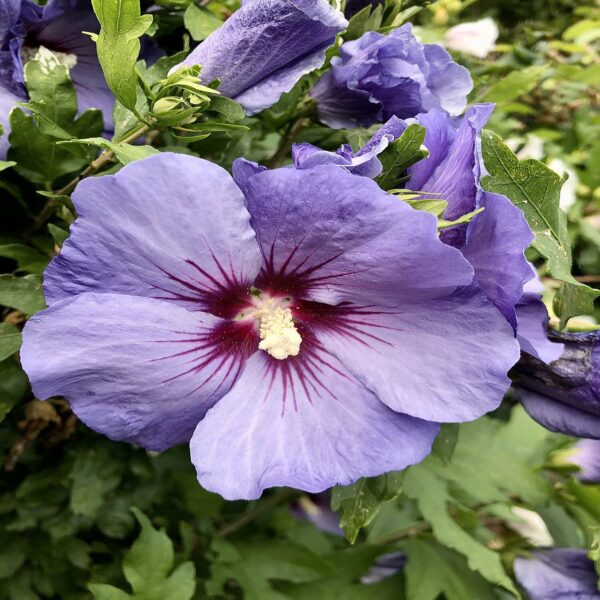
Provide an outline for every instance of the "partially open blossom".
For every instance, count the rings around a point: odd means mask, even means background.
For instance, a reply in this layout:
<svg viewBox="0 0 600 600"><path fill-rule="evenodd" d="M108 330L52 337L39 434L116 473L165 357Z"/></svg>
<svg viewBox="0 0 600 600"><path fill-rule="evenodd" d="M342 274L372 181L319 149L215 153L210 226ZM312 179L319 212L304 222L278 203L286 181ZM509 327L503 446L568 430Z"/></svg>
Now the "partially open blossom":
<svg viewBox="0 0 600 600"><path fill-rule="evenodd" d="M326 0L253 0L242 5L225 23L198 46L182 63L188 65L202 64L201 78L205 84L219 78L219 91L240 103L250 115L275 104L282 94L290 90L302 76L321 66L324 62L326 49L334 43L336 37L348 24L343 15L332 7Z"/></svg>
<svg viewBox="0 0 600 600"><path fill-rule="evenodd" d="M16 102L28 100L24 82L23 67L25 63L39 56L40 48L52 52L59 62L69 67L76 93L80 113L92 107L102 110L106 132L110 132L114 129L113 115L114 97L107 85L97 57L96 46L90 37L82 32L99 32L99 25L89 0L50 0L43 8L30 0L2 0L0 7L0 123L5 131L0 140L0 159L5 158L8 147L9 113ZM142 58L156 58L157 50L149 45L143 48Z"/></svg>
<svg viewBox="0 0 600 600"><path fill-rule="evenodd" d="M444 37L444 44L447 48L480 58L484 58L493 50L499 34L498 28L495 22L492 18L488 17L477 21L461 23L448 29Z"/></svg>
<svg viewBox="0 0 600 600"><path fill-rule="evenodd" d="M515 574L519 583L526 591L530 600L600 600L600 594L597 585L597 577L593 562L588 558L585 550L581 549L559 548L535 551L529 558L520 557L515 560L514 566Z"/></svg>
<svg viewBox="0 0 600 600"><path fill-rule="evenodd" d="M581 439L572 447L572 453L569 460L580 468L578 476L582 481L592 483L600 483L600 440L586 439Z"/></svg>
<svg viewBox="0 0 600 600"><path fill-rule="evenodd" d="M517 392L527 412L537 421L550 430L580 437L600 439L600 331L585 333L550 333L551 337L565 346L561 357L548 365L532 356L524 356L515 369L518 373Z"/></svg>
<svg viewBox="0 0 600 600"><path fill-rule="evenodd" d="M541 283L535 280L535 271L523 254L533 239L533 235L521 211L506 197L484 191L480 182L485 171L480 146L480 132L493 110L493 104L480 104L470 107L463 118L453 118L445 112L436 110L420 115L413 121L405 121L393 116L356 155L348 148L342 147L335 153L323 151L306 143L295 147L293 153L295 166L302 169L317 164L333 163L353 173L374 177L381 172L382 166L377 156L394 140L400 137L410 122L416 122L426 128L425 146L429 152L429 157L420 161L407 170L408 180L402 184L407 189L422 193L422 197L443 200L448 203L442 218L452 221L483 207L484 211L473 217L468 224L459 225L443 231L440 237L444 242L460 250L473 266L477 283L513 327L518 336L522 349L548 362L559 357L562 351L562 345L549 340L546 334L548 316L540 294Z"/></svg>
<svg viewBox="0 0 600 600"><path fill-rule="evenodd" d="M340 56L332 58L331 67L313 87L311 94L316 102L319 117L322 122L334 128L369 126L377 122L387 121L391 117L408 118L432 109L441 108L452 114L459 114L465 109L472 82L468 70L455 63L447 52L440 46L433 44L421 44L412 33L412 25L408 23L386 35L369 31L357 40L344 43L340 49Z"/></svg>
<svg viewBox="0 0 600 600"><path fill-rule="evenodd" d="M314 492L419 462L429 451L440 422L471 420L498 406L509 383L506 373L518 358L518 346L508 323L472 282L473 270L460 252L438 240L436 217L394 200L367 177L355 176L332 164L308 169L259 170L242 161L234 166L237 186L225 170L202 159L166 152L125 166L117 175L85 179L72 196L79 216L66 243L45 274L45 293L50 308L34 316L25 327L21 358L37 397L65 396L82 421L107 436L159 450L191 440L191 453L201 484L229 498L257 498L266 487L287 485Z"/></svg>

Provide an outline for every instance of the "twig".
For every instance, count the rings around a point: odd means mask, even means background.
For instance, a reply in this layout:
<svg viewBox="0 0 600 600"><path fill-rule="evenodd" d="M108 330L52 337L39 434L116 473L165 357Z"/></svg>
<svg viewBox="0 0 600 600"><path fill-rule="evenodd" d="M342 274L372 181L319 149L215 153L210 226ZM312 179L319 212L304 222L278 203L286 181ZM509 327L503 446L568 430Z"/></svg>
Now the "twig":
<svg viewBox="0 0 600 600"><path fill-rule="evenodd" d="M283 137L277 150L270 160L266 163L269 168L276 168L289 153L295 140L301 131L310 124L310 119L306 117L301 117L296 120Z"/></svg>
<svg viewBox="0 0 600 600"><path fill-rule="evenodd" d="M411 537L413 537L431 530L431 525L426 522L421 522L410 527L393 532L368 541L369 545L385 545Z"/></svg>
<svg viewBox="0 0 600 600"><path fill-rule="evenodd" d="M238 519L218 530L217 535L221 537L225 537L237 531L261 515L269 511L273 508L289 499L293 498L299 494L296 490L288 489L284 489L265 500L252 509L246 512Z"/></svg>

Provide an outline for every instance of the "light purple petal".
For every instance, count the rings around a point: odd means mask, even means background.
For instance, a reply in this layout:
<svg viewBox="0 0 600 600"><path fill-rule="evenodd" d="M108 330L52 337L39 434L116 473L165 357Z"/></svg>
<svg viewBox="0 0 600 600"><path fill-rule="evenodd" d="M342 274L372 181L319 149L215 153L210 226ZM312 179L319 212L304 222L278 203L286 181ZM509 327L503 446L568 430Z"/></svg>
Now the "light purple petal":
<svg viewBox="0 0 600 600"><path fill-rule="evenodd" d="M587 333L564 333L550 332L551 338L565 345L561 358L548 364L527 354L523 354L515 370L517 377L518 392L526 409L532 417L551 430L586 438L600 439L600 332L595 331Z"/></svg>
<svg viewBox="0 0 600 600"><path fill-rule="evenodd" d="M449 203L443 218L453 220L476 209L479 180L479 166L477 158L477 141L479 133L493 110L493 105L489 104L471 106L457 128L457 122L447 114L436 111L419 117L417 121L426 128L425 145L430 152L430 156L409 169L410 179L407 185L408 189L432 192Z"/></svg>
<svg viewBox="0 0 600 600"><path fill-rule="evenodd" d="M467 97L474 86L468 69L454 62L449 53L440 46L435 44L428 44L423 47L425 55L429 68L427 79L428 87L436 98L430 103L424 102L424 110L440 107L452 115L458 115L463 112L467 104Z"/></svg>
<svg viewBox="0 0 600 600"><path fill-rule="evenodd" d="M517 332L522 351L527 353L546 363L550 363L559 359L563 351L564 345L548 339L548 326L549 318L547 310L542 300L541 292L543 288L535 270L531 265L534 277L525 284L522 295L515 307L517 319Z"/></svg>
<svg viewBox="0 0 600 600"><path fill-rule="evenodd" d="M467 239L462 251L475 270L475 276L482 290L506 318L516 331L517 325L516 304L522 296L524 283L532 277L531 268L524 254L534 236L521 210L515 206L504 196L483 192L478 206L485 209L468 224Z"/></svg>
<svg viewBox="0 0 600 600"><path fill-rule="evenodd" d="M18 19L21 8L21 0L3 0L0 4L0 47L1 49L9 33L10 29L14 26Z"/></svg>
<svg viewBox="0 0 600 600"><path fill-rule="evenodd" d="M191 455L201 484L207 489L218 493L227 499L256 499L266 487L288 486L311 492L319 492L338 484L347 485L361 477L377 475L387 471L402 469L423 459L429 452L438 430L438 425L395 413L387 408L347 372L336 359L324 352L317 346L305 347L300 357L277 361L260 352L250 358L243 374L229 394L220 400L199 424L191 441Z"/></svg>
<svg viewBox="0 0 600 600"><path fill-rule="evenodd" d="M531 558L516 558L514 565L515 573L518 581L526 590L531 600L600 600L600 593L597 586L597 576L594 569L594 564L587 556L587 552L582 549L554 548L555 549L536 551Z"/></svg>
<svg viewBox="0 0 600 600"><path fill-rule="evenodd" d="M114 292L163 299L183 304L196 310L210 310L218 313L251 285L261 265L260 255L244 204L244 197L225 170L205 160L180 154L163 153L129 164L115 175L87 179L79 184L72 197L79 216L59 256L52 261L45 274L45 292L49 303L85 291Z"/></svg>
<svg viewBox="0 0 600 600"><path fill-rule="evenodd" d="M199 64L203 66L201 76L204 84L220 78L219 90L224 94L238 101L250 112L257 112L275 103L282 93L289 91L301 76L324 64L326 48L333 43L337 34L348 25L341 13L330 6L326 0L255 0L245 4L191 53L182 64L189 65Z"/></svg>
<svg viewBox="0 0 600 600"><path fill-rule="evenodd" d="M0 137L0 160L5 160L7 157L7 153L10 146L8 137L9 137L11 129L10 128L9 115L11 110L15 107L17 102L22 101L22 99L16 96L11 92L4 88L0 84L0 124L3 128L3 132Z"/></svg>
<svg viewBox="0 0 600 600"><path fill-rule="evenodd" d="M578 407L554 399L548 396L518 387L517 394L528 414L536 421L551 431L573 436L595 439L600 439L600 415L592 413Z"/></svg>
<svg viewBox="0 0 600 600"><path fill-rule="evenodd" d="M393 305L403 302L445 296L458 286L471 284L473 270L458 251L443 244L437 237L436 218L432 215L414 210L407 204L382 191L373 181L364 177L357 177L334 165L322 165L311 169L281 169L259 173L247 181L245 193L252 226L255 230L264 258L263 267L256 284L260 289L291 294L298 297L334 304L344 301Z"/></svg>
<svg viewBox="0 0 600 600"><path fill-rule="evenodd" d="M573 455L569 457L571 462L580 467L580 471L577 476L584 482L593 483L600 483L600 440L586 439L582 439L573 446Z"/></svg>
<svg viewBox="0 0 600 600"><path fill-rule="evenodd" d="M248 356L247 349L255 350L256 334L248 329L200 312L192 312L168 302L122 295L86 293L58 303L32 317L25 326L21 359L37 397L43 399L60 395L66 398L79 418L89 426L112 439L128 441L154 450L160 450L188 441L196 425L210 407L230 389ZM226 346L221 342L224 336L236 342Z"/></svg>
<svg viewBox="0 0 600 600"><path fill-rule="evenodd" d="M460 422L474 419L498 407L511 382L506 374L519 358L519 348L510 326L483 294L475 289L464 289L448 297L403 304L396 309L384 309L373 306L342 305L323 310L315 325L315 333L325 348L334 355L366 386L393 410L432 421Z"/></svg>

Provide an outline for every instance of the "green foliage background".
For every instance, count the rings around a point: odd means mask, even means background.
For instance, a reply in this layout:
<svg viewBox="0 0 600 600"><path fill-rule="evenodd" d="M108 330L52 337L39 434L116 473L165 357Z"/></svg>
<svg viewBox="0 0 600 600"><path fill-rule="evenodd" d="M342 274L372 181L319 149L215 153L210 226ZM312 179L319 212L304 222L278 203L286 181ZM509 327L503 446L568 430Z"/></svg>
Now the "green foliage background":
<svg viewBox="0 0 600 600"><path fill-rule="evenodd" d="M334 490L331 499L347 538L326 533L296 516L298 507L317 511L316 500L293 490L272 490L255 502L228 502L199 488L185 447L157 455L98 436L76 420L64 401L35 401L19 362L20 330L25 319L44 307L40 274L66 238L74 216L69 198L73 177L89 165L111 170L160 149L197 154L228 167L238 155L261 162L273 161L293 122L304 114L301 100L310 76L261 116L244 119L238 106L198 84L193 71L178 79L166 79L168 70L182 58L164 59L150 69L139 63L136 71L145 84L144 94L133 77L139 37L147 28L171 54L205 38L237 4L233 1L161 0L153 23L133 10L123 22L108 14L97 43L100 54L119 47L119 62L111 63L108 76L120 89L116 139L110 144L101 138L101 115L91 110L76 118L76 102L66 67L56 67L50 75L35 62L26 68L31 113L13 111L10 160L0 164L0 452L0 600L60 599L135 600L246 599L250 600L363 599L457 600L520 597L511 566L515 556L528 554L533 544L521 531L515 506L539 513L557 546L592 548L600 526L600 486L580 484L566 459L574 440L548 432L533 422L509 396L499 411L474 423L445 428L433 454L422 465ZM361 13L351 22L351 35L385 26L392 9L396 25L410 17L423 41L439 41L451 25L492 15L501 28L497 50L486 59L455 55L471 70L476 85L470 100L498 103L490 125L523 159L533 143L541 150L542 163L560 158L572 173L576 196L563 217L556 211L551 248L535 243L530 252L563 321L586 312L600 318L593 306L600 280L600 7L591 0L440 0L436 2L387 2L386 13ZM491 132L486 137L488 189L508 190L514 177L531 175L531 163L515 163L508 180L493 158L498 155L517 161ZM304 128L298 138L331 149L347 141L356 147L371 134L365 130L335 131L314 124ZM380 556L400 550L409 558L404 569L377 583L360 582ZM525 199L534 207L546 203L533 183ZM201 110L203 116L192 126L177 125ZM139 134L148 134L144 147L128 144ZM588 327L577 317L568 324L574 329ZM98 10L110 10L111 3L94 2ZM556 176L552 193L558 196L561 182ZM541 163L533 171L550 177ZM97 159L97 145L106 149Z"/></svg>

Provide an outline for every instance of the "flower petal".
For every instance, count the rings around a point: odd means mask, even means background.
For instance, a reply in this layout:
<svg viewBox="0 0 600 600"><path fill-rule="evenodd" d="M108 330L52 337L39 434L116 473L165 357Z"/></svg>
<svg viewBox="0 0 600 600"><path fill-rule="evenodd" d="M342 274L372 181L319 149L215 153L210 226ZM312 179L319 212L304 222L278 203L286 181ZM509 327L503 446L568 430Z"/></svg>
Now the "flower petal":
<svg viewBox="0 0 600 600"><path fill-rule="evenodd" d="M555 548L534 552L531 558L518 557L514 564L515 574L519 583L525 588L531 600L600 600L600 594L597 585L597 577L592 560L588 558L586 550L566 548Z"/></svg>
<svg viewBox="0 0 600 600"><path fill-rule="evenodd" d="M460 285L469 285L472 279L472 268L459 252L438 240L435 216L414 209L383 191L370 179L353 175L338 166L329 164L309 169L281 169L262 172L248 179L244 188L252 224L263 253L264 264L256 284L258 288L333 304L350 301L395 305L403 301L444 296Z"/></svg>
<svg viewBox="0 0 600 600"><path fill-rule="evenodd" d="M22 101L22 99L18 97L11 92L0 85L0 125L3 130L0 139L0 160L5 160L10 146L9 140L8 138L11 132L9 118L10 111L15 107L17 102Z"/></svg>
<svg viewBox="0 0 600 600"><path fill-rule="evenodd" d="M420 461L428 454L438 430L438 425L395 413L387 408L371 393L360 384L332 357L314 345L309 350L305 345L300 357L278 361L261 352L250 358L243 374L229 394L220 400L199 424L191 441L191 455L201 484L207 489L218 493L227 499L256 499L266 487L289 486L311 492L318 492L338 484L349 484L360 478L400 469Z"/></svg>
<svg viewBox="0 0 600 600"><path fill-rule="evenodd" d="M205 84L220 78L220 92L238 101L253 114L275 103L282 93L289 91L302 76L323 64L327 47L333 43L337 34L348 25L341 13L330 6L326 0L255 0L244 4L218 30L213 33L186 58L183 64L190 65L200 64L203 68L201 76Z"/></svg>
<svg viewBox="0 0 600 600"><path fill-rule="evenodd" d="M517 325L516 304L522 296L524 284L532 278L531 267L526 258L524 252L529 246L534 236L521 210L512 204L510 200L500 195L485 192L481 196L478 206L485 209L468 224L466 242L462 249L463 254L474 268L477 281L484 292L506 318L516 331Z"/></svg>
<svg viewBox="0 0 600 600"><path fill-rule="evenodd" d="M112 439L128 441L154 450L160 450L188 441L196 425L212 405L228 391L242 368L249 351L254 353L257 342L255 332L207 314L193 312L163 301L121 295L88 293L57 303L31 318L25 328L21 359L36 396L43 399L60 395L66 398L79 418L89 426ZM225 343L220 340L225 337L232 341Z"/></svg>
<svg viewBox="0 0 600 600"><path fill-rule="evenodd" d="M325 348L334 355L363 383L393 410L432 421L457 422L472 420L498 407L510 383L507 373L519 357L519 348L510 326L479 290L463 289L449 296L411 304L403 304L395 309L382 309L377 307L345 305L324 308L314 316L315 333Z"/></svg>
<svg viewBox="0 0 600 600"><path fill-rule="evenodd" d="M517 332L522 351L531 355L548 364L559 359L564 349L564 345L550 340L548 336L548 326L549 318L547 310L542 300L543 286L532 266L533 278L525 284L522 295L515 307L517 319Z"/></svg>
<svg viewBox="0 0 600 600"><path fill-rule="evenodd" d="M549 430L577 437L600 439L600 415L589 412L582 408L561 402L543 394L520 388L516 388L516 393L528 414L536 421Z"/></svg>
<svg viewBox="0 0 600 600"><path fill-rule="evenodd" d="M45 273L45 291L49 303L86 291L113 292L164 299L202 310L223 311L251 285L260 267L260 255L244 204L243 195L225 170L205 160L178 154L162 153L127 165L115 175L86 179L78 185L72 197L79 217L71 229L71 236Z"/></svg>

